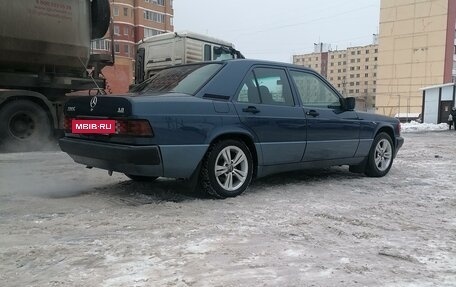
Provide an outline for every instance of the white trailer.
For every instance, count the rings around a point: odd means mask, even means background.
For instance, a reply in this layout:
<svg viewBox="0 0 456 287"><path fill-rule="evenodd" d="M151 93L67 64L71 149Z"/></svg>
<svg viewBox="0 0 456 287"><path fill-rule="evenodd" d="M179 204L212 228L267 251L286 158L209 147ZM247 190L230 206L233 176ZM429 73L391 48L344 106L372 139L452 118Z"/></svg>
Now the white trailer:
<svg viewBox="0 0 456 287"><path fill-rule="evenodd" d="M183 32L174 32L166 33L150 37L145 39L139 44L136 59L136 78L135 83L138 84L149 78L158 71L166 67L176 65L208 61L214 61L241 58L244 58L242 54L234 48L234 44L215 38L200 34L185 31Z"/></svg>

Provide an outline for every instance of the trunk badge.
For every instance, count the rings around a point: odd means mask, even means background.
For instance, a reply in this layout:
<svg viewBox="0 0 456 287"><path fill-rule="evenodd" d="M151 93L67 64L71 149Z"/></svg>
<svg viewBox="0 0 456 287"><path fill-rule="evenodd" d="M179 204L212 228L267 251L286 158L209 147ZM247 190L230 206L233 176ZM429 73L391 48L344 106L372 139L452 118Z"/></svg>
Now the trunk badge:
<svg viewBox="0 0 456 287"><path fill-rule="evenodd" d="M94 96L90 101L91 112L92 111L93 111L94 108L97 104L97 96Z"/></svg>

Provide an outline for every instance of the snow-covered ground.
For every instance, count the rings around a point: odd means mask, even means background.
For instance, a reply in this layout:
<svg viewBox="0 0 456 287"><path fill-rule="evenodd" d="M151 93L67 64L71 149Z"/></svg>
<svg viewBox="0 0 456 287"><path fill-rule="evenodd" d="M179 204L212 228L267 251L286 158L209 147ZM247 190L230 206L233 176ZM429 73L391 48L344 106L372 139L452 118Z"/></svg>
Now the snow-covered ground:
<svg viewBox="0 0 456 287"><path fill-rule="evenodd" d="M449 127L447 123L435 124L421 123L415 122L417 121L413 121L409 123L402 123L401 126L401 131L405 133L416 132L439 131L445 131L449 130Z"/></svg>
<svg viewBox="0 0 456 287"><path fill-rule="evenodd" d="M74 164L66 154L55 152L0 155L0 286L307 286L456 286L456 132L405 133L405 144L387 177L371 178L349 173L345 166L326 170L290 173L259 180L243 195L233 199L221 200L197 198L188 193L186 183L162 179L154 184L134 183L118 173L109 178L106 172Z"/></svg>

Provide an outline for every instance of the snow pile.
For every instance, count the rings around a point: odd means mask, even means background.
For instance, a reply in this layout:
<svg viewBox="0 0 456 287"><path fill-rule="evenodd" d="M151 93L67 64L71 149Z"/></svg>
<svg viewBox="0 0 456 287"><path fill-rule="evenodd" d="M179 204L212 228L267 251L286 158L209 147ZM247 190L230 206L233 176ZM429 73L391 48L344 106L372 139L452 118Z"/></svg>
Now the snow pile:
<svg viewBox="0 0 456 287"><path fill-rule="evenodd" d="M447 130L450 128L449 127L447 123L435 124L423 123L419 123L415 121L411 121L410 123L402 123L401 126L401 132L406 132L404 133L411 132L416 132L435 131L440 131Z"/></svg>

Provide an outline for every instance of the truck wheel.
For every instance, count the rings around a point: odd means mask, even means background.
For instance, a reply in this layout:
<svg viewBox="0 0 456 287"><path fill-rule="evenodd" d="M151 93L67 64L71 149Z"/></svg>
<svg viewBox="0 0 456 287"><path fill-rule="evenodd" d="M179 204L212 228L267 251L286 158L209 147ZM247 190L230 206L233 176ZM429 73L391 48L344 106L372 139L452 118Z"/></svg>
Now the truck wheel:
<svg viewBox="0 0 456 287"><path fill-rule="evenodd" d="M392 165L394 157L394 146L391 137L386 133L382 132L377 135L374 140L368 156L366 169L365 174L370 177L382 177L386 175L389 171Z"/></svg>
<svg viewBox="0 0 456 287"><path fill-rule="evenodd" d="M50 120L45 110L38 105L30 101L24 100L17 100L7 104L2 108L0 110L0 150L10 152L21 152L35 150L39 150L49 143L52 132Z"/></svg>
<svg viewBox="0 0 456 287"><path fill-rule="evenodd" d="M134 181L143 182L151 182L155 181L158 177L154 176L142 176L127 174L125 174L127 177Z"/></svg>
<svg viewBox="0 0 456 287"><path fill-rule="evenodd" d="M246 190L252 180L253 170L253 162L251 152L243 142L235 140L225 140L213 144L209 149L203 161L200 178L200 186L203 192L218 198L236 197Z"/></svg>

